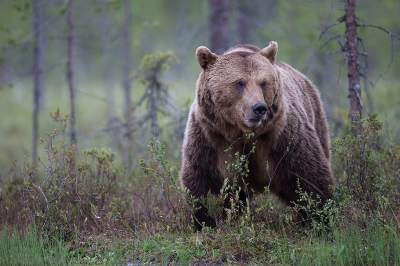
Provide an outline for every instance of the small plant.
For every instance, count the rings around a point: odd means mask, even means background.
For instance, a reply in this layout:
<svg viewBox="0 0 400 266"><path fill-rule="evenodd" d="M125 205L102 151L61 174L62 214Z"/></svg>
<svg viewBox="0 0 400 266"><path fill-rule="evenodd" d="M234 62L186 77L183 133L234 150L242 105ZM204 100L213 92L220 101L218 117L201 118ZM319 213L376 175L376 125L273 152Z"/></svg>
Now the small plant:
<svg viewBox="0 0 400 266"><path fill-rule="evenodd" d="M141 193L146 199L142 198L148 222L152 223L156 223L162 226L164 230L180 230L183 228L189 228L190 216L188 204L195 205L195 200L189 196L188 190L180 186L177 173L169 164L169 162L165 157L165 145L157 141L156 137L149 142L148 149L150 157L148 160L142 159L139 160L139 165L146 178L146 183L144 189L146 193ZM136 192L135 195L140 196ZM188 197L189 201L186 200Z"/></svg>
<svg viewBox="0 0 400 266"><path fill-rule="evenodd" d="M225 162L227 165L227 169L230 173L231 177L230 178L231 183L228 183L225 189L220 191L223 193L229 192L231 194L224 197L227 198L228 196L228 208L225 208L228 218L228 223L231 218L236 218L242 209L248 209L250 202L250 192L247 185L248 185L245 180L249 175L250 172L249 167L249 157L256 152L256 142L252 142L251 148L247 153L246 150L247 142L254 136L254 132L249 132L230 145L225 151L228 155L234 161L230 162ZM242 152L236 151L232 156L232 149L233 145L237 142L243 141L244 138L243 147Z"/></svg>
<svg viewBox="0 0 400 266"><path fill-rule="evenodd" d="M320 195L313 195L313 192L308 193L302 190L298 179L296 192L299 196L299 199L295 202L293 202L294 206L292 208L297 215L302 219L299 222L310 226L302 228L304 232L313 232L319 234L323 232L329 232L337 223L339 217L339 213L342 207L340 202L336 202L335 200L331 199L326 200L322 200Z"/></svg>

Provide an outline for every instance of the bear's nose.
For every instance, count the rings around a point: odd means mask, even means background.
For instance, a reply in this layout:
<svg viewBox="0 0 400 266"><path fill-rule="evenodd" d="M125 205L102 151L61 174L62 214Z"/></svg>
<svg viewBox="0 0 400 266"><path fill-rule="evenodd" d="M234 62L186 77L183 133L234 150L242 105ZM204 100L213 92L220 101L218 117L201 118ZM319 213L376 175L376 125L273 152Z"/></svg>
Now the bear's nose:
<svg viewBox="0 0 400 266"><path fill-rule="evenodd" d="M267 110L267 105L264 103L258 103L256 104L252 107L254 114L261 118L266 112Z"/></svg>

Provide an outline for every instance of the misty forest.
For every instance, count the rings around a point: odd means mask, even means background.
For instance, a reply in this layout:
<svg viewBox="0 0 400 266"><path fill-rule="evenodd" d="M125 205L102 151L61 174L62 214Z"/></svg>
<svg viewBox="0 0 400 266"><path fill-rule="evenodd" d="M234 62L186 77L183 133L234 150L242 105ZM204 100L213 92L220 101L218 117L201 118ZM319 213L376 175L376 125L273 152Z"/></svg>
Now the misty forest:
<svg viewBox="0 0 400 266"><path fill-rule="evenodd" d="M0 3L0 265L327 265L400 265L400 37L400 1L312 0L289 1L199 0L5 0ZM332 189L334 197L320 209L316 209L318 199L299 189L300 200L287 207L265 187L265 192L243 203L239 198L239 188L234 185L204 199L193 198L179 183L183 140L189 109L196 96L196 82L201 71L195 52L200 45L219 55L236 44L252 44L262 49L275 40L279 46L277 61L287 63L307 76L318 88L329 125L331 165L336 184ZM195 231L192 218L199 200L207 206L217 223L216 227ZM235 154L237 162L226 167L243 176L248 172L245 155ZM295 218L297 212L312 213L306 226L298 223Z"/></svg>

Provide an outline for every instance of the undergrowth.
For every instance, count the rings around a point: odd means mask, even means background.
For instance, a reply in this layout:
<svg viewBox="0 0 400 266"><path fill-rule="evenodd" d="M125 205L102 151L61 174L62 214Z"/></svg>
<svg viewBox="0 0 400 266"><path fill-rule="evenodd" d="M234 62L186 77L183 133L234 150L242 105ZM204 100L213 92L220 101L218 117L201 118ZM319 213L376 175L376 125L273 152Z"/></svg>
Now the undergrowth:
<svg viewBox="0 0 400 266"><path fill-rule="evenodd" d="M400 265L399 220L400 148L398 144L383 142L380 132L382 125L375 115L363 120L358 119L348 134L332 143L332 166L337 182L334 192L335 198L316 211L314 207L319 204L317 199L299 189L300 201L293 207L285 207L266 188L264 194L249 198L249 191L239 185L242 178L249 174L247 160L254 149L232 154L233 163L227 164L236 180L232 183L226 181L219 195L209 196L205 202L211 214L217 221L217 228L204 228L200 233L194 230L193 214L198 200L191 197L186 189L180 187L178 177L179 160L167 160L164 145L155 138L148 145L148 157L138 160L138 168L130 174L114 164L114 153L109 150L93 148L80 153L77 147L64 144L64 134L68 117L62 116L58 111L51 115L59 127L40 141L48 156L35 165L15 161L9 172L1 178L0 215L2 229L0 233L0 265L48 264L73 265L157 264L166 265L212 264L305 265ZM302 227L295 223L293 217L300 210L314 214L310 226ZM356 129L360 124L364 130L359 136Z"/></svg>

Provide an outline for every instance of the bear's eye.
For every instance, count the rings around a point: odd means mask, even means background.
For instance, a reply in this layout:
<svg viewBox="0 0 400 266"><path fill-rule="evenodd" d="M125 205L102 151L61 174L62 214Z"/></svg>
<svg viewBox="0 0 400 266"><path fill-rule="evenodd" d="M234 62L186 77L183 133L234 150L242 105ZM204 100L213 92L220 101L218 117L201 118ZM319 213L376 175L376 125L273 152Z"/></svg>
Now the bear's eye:
<svg viewBox="0 0 400 266"><path fill-rule="evenodd" d="M260 86L262 90L265 90L267 86L266 82L265 81L261 83Z"/></svg>
<svg viewBox="0 0 400 266"><path fill-rule="evenodd" d="M236 88L239 89L244 89L245 87L245 82L243 81L238 81L236 84Z"/></svg>

